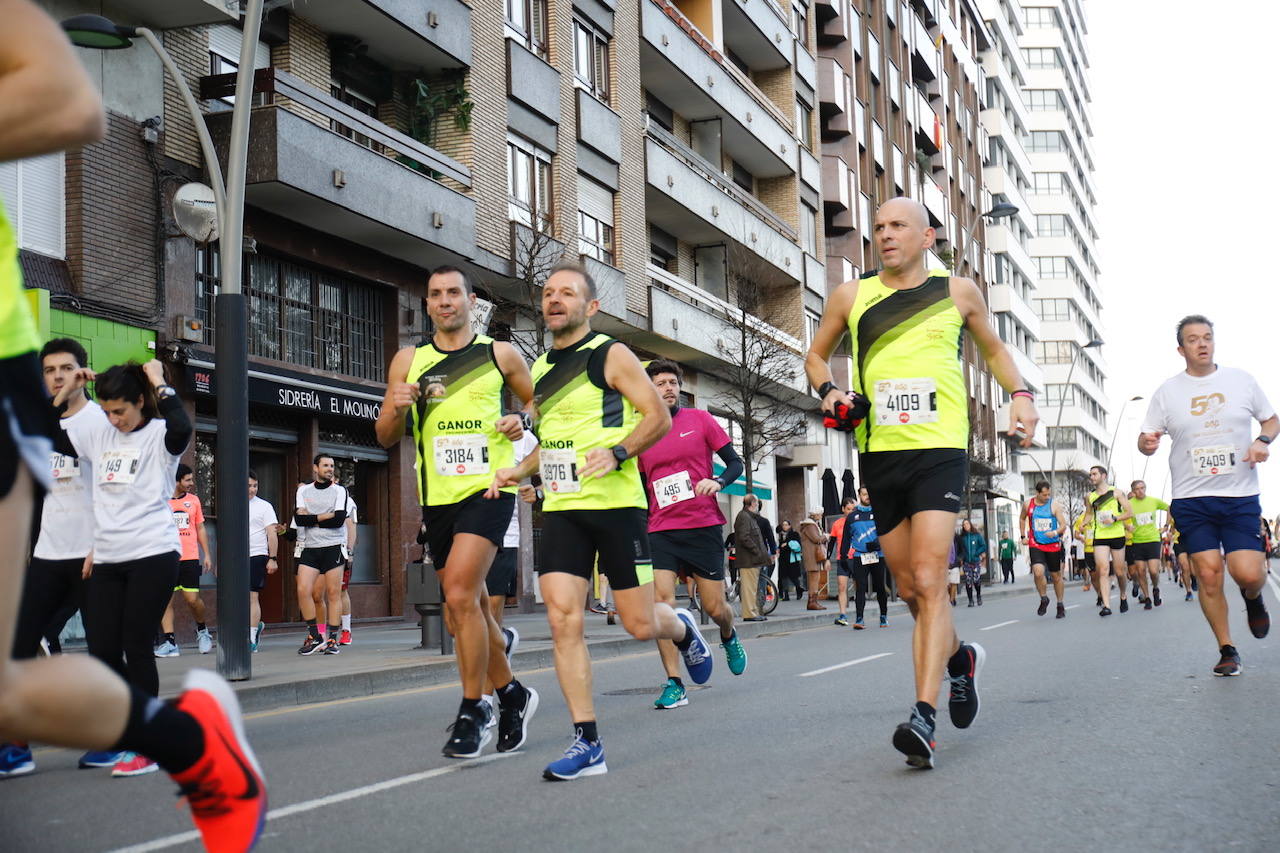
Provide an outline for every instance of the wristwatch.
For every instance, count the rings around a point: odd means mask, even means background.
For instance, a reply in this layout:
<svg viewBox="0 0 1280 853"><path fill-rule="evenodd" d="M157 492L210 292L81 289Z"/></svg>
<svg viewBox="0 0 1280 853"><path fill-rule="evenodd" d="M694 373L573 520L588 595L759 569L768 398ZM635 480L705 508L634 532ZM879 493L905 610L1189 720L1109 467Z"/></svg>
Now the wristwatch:
<svg viewBox="0 0 1280 853"><path fill-rule="evenodd" d="M620 444L612 447L611 451L617 463L619 469L625 461L629 458L629 452Z"/></svg>
<svg viewBox="0 0 1280 853"><path fill-rule="evenodd" d="M1264 434L1261 434L1254 440L1259 441L1269 446L1273 441L1272 437L1268 436Z"/></svg>
<svg viewBox="0 0 1280 853"><path fill-rule="evenodd" d="M166 384L164 385L156 386L156 395L159 400L165 400L177 395L176 390L171 386Z"/></svg>

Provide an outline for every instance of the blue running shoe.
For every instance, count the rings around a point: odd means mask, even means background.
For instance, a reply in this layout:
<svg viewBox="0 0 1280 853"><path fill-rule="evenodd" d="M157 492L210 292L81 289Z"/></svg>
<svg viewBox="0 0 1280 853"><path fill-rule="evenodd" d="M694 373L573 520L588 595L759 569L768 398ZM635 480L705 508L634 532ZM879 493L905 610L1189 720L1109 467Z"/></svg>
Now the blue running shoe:
<svg viewBox="0 0 1280 853"><path fill-rule="evenodd" d="M579 728L573 741L562 758L548 765L544 771L543 778L552 781L564 781L573 780L583 776L602 775L608 772L601 740L589 742L584 739Z"/></svg>
<svg viewBox="0 0 1280 853"><path fill-rule="evenodd" d="M29 746L12 743L0 744L0 778L23 775L33 772L36 767Z"/></svg>
<svg viewBox="0 0 1280 853"><path fill-rule="evenodd" d="M97 768L113 768L123 758L124 752L107 750L109 751L88 751L79 758L79 765L80 769Z"/></svg>
<svg viewBox="0 0 1280 853"><path fill-rule="evenodd" d="M735 631L729 640L720 644L725 651L728 667L734 676L740 675L745 671L747 664L747 655Z"/></svg>
<svg viewBox="0 0 1280 853"><path fill-rule="evenodd" d="M710 650L690 612L684 608L675 609L676 614L690 630L691 642L681 653L690 679L696 684L704 684L709 680L713 667L713 662Z"/></svg>
<svg viewBox="0 0 1280 853"><path fill-rule="evenodd" d="M881 614L879 618L879 627L883 628L888 627L887 615Z"/></svg>

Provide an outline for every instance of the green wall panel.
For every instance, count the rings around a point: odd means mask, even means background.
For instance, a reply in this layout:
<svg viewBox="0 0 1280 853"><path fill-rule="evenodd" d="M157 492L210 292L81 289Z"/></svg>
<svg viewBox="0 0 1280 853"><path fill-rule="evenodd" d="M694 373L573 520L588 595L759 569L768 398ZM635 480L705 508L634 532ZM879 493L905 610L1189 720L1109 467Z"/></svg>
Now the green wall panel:
<svg viewBox="0 0 1280 853"><path fill-rule="evenodd" d="M107 320L85 316L53 308L49 313L48 338L71 337L82 343L89 355L90 367L97 371L132 360L142 363L154 357L155 332Z"/></svg>

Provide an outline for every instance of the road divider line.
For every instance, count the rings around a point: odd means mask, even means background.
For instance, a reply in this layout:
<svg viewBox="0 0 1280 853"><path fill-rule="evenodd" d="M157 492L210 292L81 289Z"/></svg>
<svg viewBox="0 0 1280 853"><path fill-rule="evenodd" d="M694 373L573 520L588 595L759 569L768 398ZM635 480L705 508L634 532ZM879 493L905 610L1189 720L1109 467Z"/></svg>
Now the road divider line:
<svg viewBox="0 0 1280 853"><path fill-rule="evenodd" d="M1064 608L1065 610L1069 610L1074 609L1080 607L1080 605L1078 604L1071 604L1073 605L1069 605Z"/></svg>
<svg viewBox="0 0 1280 853"><path fill-rule="evenodd" d="M270 810L265 818L267 822L315 810L324 807L439 777L465 768L487 763L518 754L519 753L494 753L472 760L468 760L422 772L407 775L279 808ZM141 844L118 849L113 853L148 853L200 840L199 832L191 831L165 837Z"/></svg>
<svg viewBox="0 0 1280 853"><path fill-rule="evenodd" d="M1280 600L1280 583L1278 583L1273 575L1268 574L1267 579L1273 590L1273 592L1278 600Z"/></svg>
<svg viewBox="0 0 1280 853"><path fill-rule="evenodd" d="M1014 624L1021 620L1014 619L981 628L978 630L986 631Z"/></svg>
<svg viewBox="0 0 1280 853"><path fill-rule="evenodd" d="M798 677L810 677L845 668L892 655L892 651L868 656L848 661L831 666L799 674Z"/></svg>

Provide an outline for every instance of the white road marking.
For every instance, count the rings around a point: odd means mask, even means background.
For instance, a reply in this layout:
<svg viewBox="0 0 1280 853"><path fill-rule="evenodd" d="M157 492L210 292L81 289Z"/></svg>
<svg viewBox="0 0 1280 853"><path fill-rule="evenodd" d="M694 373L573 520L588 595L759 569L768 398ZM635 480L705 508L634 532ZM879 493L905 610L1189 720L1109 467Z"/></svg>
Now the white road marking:
<svg viewBox="0 0 1280 853"><path fill-rule="evenodd" d="M981 628L978 630L986 631L1014 624L1021 620L1014 619Z"/></svg>
<svg viewBox="0 0 1280 853"><path fill-rule="evenodd" d="M1077 608L1081 605L1078 604L1072 604L1074 605L1069 605L1064 608L1065 610L1069 610Z"/></svg>
<svg viewBox="0 0 1280 853"><path fill-rule="evenodd" d="M1274 575L1268 574L1267 579L1273 590L1273 592L1278 600L1280 600L1280 583L1278 583Z"/></svg>
<svg viewBox="0 0 1280 853"><path fill-rule="evenodd" d="M513 753L496 753L430 770L398 777L381 782L270 810L265 820L270 821L314 810L338 803L374 794L442 776L452 772L518 754ZM200 836L196 830L165 837L148 842L119 849L113 853L143 853L165 849L199 840Z"/></svg>
<svg viewBox="0 0 1280 853"><path fill-rule="evenodd" d="M895 654L891 652L886 652L855 659L831 666L799 674L798 677L809 677L845 668L888 656Z"/></svg>

